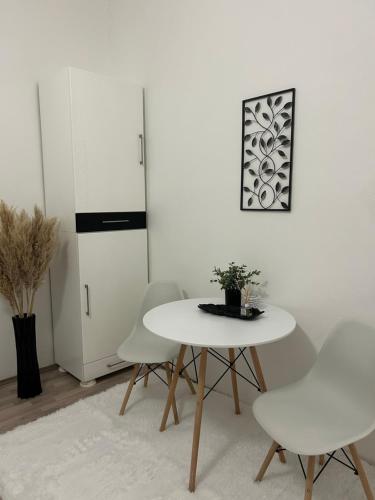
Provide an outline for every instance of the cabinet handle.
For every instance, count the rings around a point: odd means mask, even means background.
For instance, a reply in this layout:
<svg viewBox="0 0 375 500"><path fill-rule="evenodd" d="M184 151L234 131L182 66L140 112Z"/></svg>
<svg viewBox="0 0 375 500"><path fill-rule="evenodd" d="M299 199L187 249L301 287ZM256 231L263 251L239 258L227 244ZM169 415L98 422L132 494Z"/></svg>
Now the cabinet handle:
<svg viewBox="0 0 375 500"><path fill-rule="evenodd" d="M90 316L90 310L89 293L89 287L86 283L85 285L86 293L86 315L89 316Z"/></svg>
<svg viewBox="0 0 375 500"><path fill-rule="evenodd" d="M140 162L139 160L140 165L143 165L144 163L144 152L143 135L141 134L139 134L140 146Z"/></svg>
<svg viewBox="0 0 375 500"><path fill-rule="evenodd" d="M127 219L120 219L116 220L103 220L102 223L127 223L130 221Z"/></svg>
<svg viewBox="0 0 375 500"><path fill-rule="evenodd" d="M122 364L126 362L127 361L118 361L120 362L111 363L107 364L107 368L111 368L120 364Z"/></svg>

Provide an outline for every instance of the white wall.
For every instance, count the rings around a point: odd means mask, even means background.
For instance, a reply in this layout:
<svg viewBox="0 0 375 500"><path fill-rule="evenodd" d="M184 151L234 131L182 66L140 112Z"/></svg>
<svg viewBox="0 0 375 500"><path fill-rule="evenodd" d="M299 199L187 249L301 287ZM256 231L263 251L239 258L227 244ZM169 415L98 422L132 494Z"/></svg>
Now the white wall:
<svg viewBox="0 0 375 500"><path fill-rule="evenodd" d="M7 202L21 208L31 209L35 203L43 207L42 165L37 93L37 81L48 73L62 66L70 65L100 71L106 67L108 54L108 0L0 0L0 138L1 198ZM52 332L49 289L46 283L38 294L36 306L38 333L38 347L40 366L53 364ZM16 362L10 308L1 298L0 305L0 380L16 374Z"/></svg>
<svg viewBox="0 0 375 500"><path fill-rule="evenodd" d="M295 334L286 341L259 350L270 387L297 378L313 361L313 345L319 347L330 329L342 318L356 318L375 323L375 288L373 219L375 214L374 180L374 121L371 113L375 99L373 46L375 35L372 29L375 7L371 0L291 0L262 2L251 0L73 0L0 0L0 118L2 179L0 197L17 206L31 209L34 203L43 204L42 175L36 82L49 71L67 65L120 74L145 84L152 278L176 278L190 296L216 295L219 291L208 282L213 264L223 265L232 259L263 269L271 301L287 308L296 316L299 326ZM293 86L297 88L293 204L292 213L243 213L239 211L241 131L241 99ZM42 366L53 362L48 286L40 291L37 302L39 358ZM0 379L15 375L15 354L9 309L0 301ZM374 437L362 445L364 455L375 460ZM242 398L251 400L254 395L241 385ZM108 33L107 14L111 16L111 28ZM217 368L211 363L211 378Z"/></svg>
<svg viewBox="0 0 375 500"><path fill-rule="evenodd" d="M111 0L112 40L115 62L113 71L143 81L146 87L146 109L151 265L151 278L175 278L190 296L211 296L220 293L209 281L212 267L233 260L261 269L268 284L269 300L290 310L297 319L299 328L289 340L260 349L267 378L271 387L294 379L307 369L314 357L312 345L319 348L328 333L339 320L351 317L375 324L375 243L374 228L375 206L374 131L375 73L373 51L375 36L373 25L375 6L371 0L318 0L314 2L297 0L259 2L254 0L191 0L187 2L168 0ZM296 86L295 158L293 185L292 213L239 212L241 139L241 99ZM374 437L361 447L364 455L375 460ZM241 385L242 398L252 399L254 395ZM216 370L211 363L211 375Z"/></svg>

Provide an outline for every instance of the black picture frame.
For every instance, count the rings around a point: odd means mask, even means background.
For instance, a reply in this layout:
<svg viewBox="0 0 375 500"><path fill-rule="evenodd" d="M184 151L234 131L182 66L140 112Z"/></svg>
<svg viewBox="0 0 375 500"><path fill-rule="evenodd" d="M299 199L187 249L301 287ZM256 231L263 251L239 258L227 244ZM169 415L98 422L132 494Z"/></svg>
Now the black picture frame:
<svg viewBox="0 0 375 500"><path fill-rule="evenodd" d="M295 106L295 87L284 90L242 100L242 136L240 211L291 212L292 188Z"/></svg>

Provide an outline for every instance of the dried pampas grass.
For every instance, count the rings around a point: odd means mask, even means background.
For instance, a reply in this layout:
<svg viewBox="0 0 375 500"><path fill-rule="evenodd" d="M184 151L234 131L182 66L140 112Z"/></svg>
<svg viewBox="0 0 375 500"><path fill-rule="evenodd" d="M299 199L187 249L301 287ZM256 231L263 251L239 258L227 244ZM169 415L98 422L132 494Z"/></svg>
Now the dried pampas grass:
<svg viewBox="0 0 375 500"><path fill-rule="evenodd" d="M0 292L9 302L15 314L22 316L30 316L33 311L35 293L41 284L57 245L57 218L46 218L40 209L35 205L32 217L23 210L18 212L1 200L0 205Z"/></svg>

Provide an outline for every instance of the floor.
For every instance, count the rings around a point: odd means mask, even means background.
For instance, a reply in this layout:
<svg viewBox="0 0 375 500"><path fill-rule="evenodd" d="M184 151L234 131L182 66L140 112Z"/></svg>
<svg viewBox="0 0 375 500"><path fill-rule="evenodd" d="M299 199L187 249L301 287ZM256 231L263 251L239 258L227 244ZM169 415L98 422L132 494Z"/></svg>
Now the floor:
<svg viewBox="0 0 375 500"><path fill-rule="evenodd" d="M83 388L79 385L79 381L67 373L60 373L57 366L52 366L41 371L41 377L43 389L43 393L35 398L28 400L20 400L17 396L17 384L15 378L0 382L0 434L9 431L22 424L25 424L69 405L85 397L94 395L115 385L127 381L130 376L130 368L125 369L98 379L95 386L88 388Z"/></svg>
<svg viewBox="0 0 375 500"><path fill-rule="evenodd" d="M176 426L170 417L166 432L158 432L167 392L165 387L152 375L148 388L140 384L133 393L124 416L119 416L119 409L127 384L119 384L26 425L20 426L11 432L0 435L0 495L5 500L245 500L302 500L304 490L304 479L296 456L286 452L287 464L281 464L275 456L262 483L255 483L254 479L271 441L253 418L251 406L241 402L241 415L235 415L233 398L214 392L205 400L198 466L197 489L193 496L188 489L190 461L196 399L181 380L176 397L181 423ZM331 461L314 486L314 500L365 500L359 479L350 470L338 463ZM371 485L375 485L375 468L365 465Z"/></svg>

